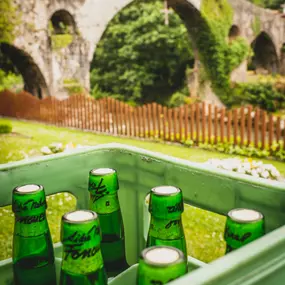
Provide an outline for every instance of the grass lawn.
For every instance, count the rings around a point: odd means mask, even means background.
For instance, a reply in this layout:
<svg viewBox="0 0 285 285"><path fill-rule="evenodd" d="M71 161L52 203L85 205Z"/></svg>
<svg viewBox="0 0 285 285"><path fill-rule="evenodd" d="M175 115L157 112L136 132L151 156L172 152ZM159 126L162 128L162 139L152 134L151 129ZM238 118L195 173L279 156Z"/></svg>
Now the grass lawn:
<svg viewBox="0 0 285 285"><path fill-rule="evenodd" d="M114 142L131 145L150 150L197 162L204 162L211 158L227 158L232 156L225 154L207 151L195 148L187 148L182 146L116 137L105 135L101 135L63 128L59 128L42 124L36 123L25 122L13 120L13 133L8 135L0 135L0 163L5 163L22 159L33 156L41 155L40 148L54 142L71 143L85 145L95 145ZM183 215L183 222L187 241L188 253L194 257L206 262L209 262L223 255L225 248L223 237L225 218L221 216L192 207L186 205L186 209ZM63 213L75 208L76 200L69 194L63 193L48 197L48 209L47 213L53 239L54 242L59 241L59 236L60 218ZM13 222L14 218L10 207L2 207L0 211L0 260L11 256L12 245L11 240L13 233ZM272 163L285 177L285 163L262 159L263 163Z"/></svg>

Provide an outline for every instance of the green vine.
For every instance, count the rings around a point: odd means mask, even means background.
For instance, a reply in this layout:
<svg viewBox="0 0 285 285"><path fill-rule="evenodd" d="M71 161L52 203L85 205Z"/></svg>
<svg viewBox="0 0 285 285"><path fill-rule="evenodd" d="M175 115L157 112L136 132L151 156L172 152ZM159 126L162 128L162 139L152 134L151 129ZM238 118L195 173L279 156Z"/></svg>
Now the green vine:
<svg viewBox="0 0 285 285"><path fill-rule="evenodd" d="M1 0L0 3L0 43L3 42L12 43L15 37L15 27L20 24L19 23L19 18L16 12L16 9L12 2L12 0Z"/></svg>
<svg viewBox="0 0 285 285"><path fill-rule="evenodd" d="M249 53L249 48L245 40L241 38L238 38L229 42L227 40L229 31L232 24L233 16L233 11L227 0L205 0L202 2L201 13L198 25L199 29L195 30L193 36L198 50L200 59L204 66L208 79L211 81L213 90L226 105L231 92L230 76L232 71L242 63Z"/></svg>

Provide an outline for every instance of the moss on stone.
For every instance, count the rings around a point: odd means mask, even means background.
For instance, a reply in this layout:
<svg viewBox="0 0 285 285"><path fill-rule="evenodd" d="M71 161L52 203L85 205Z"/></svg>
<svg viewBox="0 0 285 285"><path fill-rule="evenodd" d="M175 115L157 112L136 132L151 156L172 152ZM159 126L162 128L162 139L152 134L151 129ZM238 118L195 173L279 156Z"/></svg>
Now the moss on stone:
<svg viewBox="0 0 285 285"><path fill-rule="evenodd" d="M255 36L257 36L261 31L261 21L259 17L257 16L256 15L253 21L251 26Z"/></svg>
<svg viewBox="0 0 285 285"><path fill-rule="evenodd" d="M238 67L247 56L249 51L249 48L245 40L238 38L229 42L227 41L229 31L233 20L233 10L227 0L203 0L201 8L201 18L199 24L198 22L199 28L194 35L193 34L199 53L200 59L204 66L207 75L212 84L213 89L223 102L227 104L227 100L231 93L230 75L234 68Z"/></svg>
<svg viewBox="0 0 285 285"><path fill-rule="evenodd" d="M51 36L52 42L52 49L54 50L58 50L64 48L68 46L72 43L74 36L70 34L56 34Z"/></svg>

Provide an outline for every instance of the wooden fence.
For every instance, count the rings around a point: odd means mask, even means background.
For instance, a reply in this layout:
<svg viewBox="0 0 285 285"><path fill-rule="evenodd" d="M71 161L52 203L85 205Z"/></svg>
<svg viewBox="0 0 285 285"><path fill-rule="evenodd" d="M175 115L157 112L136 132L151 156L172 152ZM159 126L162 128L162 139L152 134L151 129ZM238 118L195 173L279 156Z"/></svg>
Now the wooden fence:
<svg viewBox="0 0 285 285"><path fill-rule="evenodd" d="M243 107L239 109L229 110L204 103L200 103L173 108L168 108L154 103L136 107L132 107L122 102L109 98L95 100L91 97L82 95L75 95L64 100L59 100L52 97L40 100L25 92L15 94L5 90L0 95L0 115L22 119L34 120L59 126L90 130L98 132L134 137L158 139L177 142L191 140L196 144L208 142L215 144L222 142L230 142L236 145L244 146L252 144L256 147L263 149L277 142L285 149L285 125L283 119L251 106Z"/></svg>

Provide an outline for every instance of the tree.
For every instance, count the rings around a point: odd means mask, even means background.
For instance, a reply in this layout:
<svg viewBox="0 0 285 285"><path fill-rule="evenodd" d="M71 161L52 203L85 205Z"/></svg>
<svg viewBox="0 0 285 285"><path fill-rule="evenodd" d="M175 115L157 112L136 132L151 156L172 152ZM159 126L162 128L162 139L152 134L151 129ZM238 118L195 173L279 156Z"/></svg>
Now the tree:
<svg viewBox="0 0 285 285"><path fill-rule="evenodd" d="M133 101L140 103L155 101L163 104L169 97L173 93L185 85L185 75L186 67L193 64L193 57L190 39L185 26L180 18L174 13L169 14L169 25L165 25L164 17L162 12L163 4L161 1L144 1L140 0L133 3L116 15L109 25L97 48L91 67L91 87L98 93L102 92L108 95L115 96L115 94L125 101Z"/></svg>

